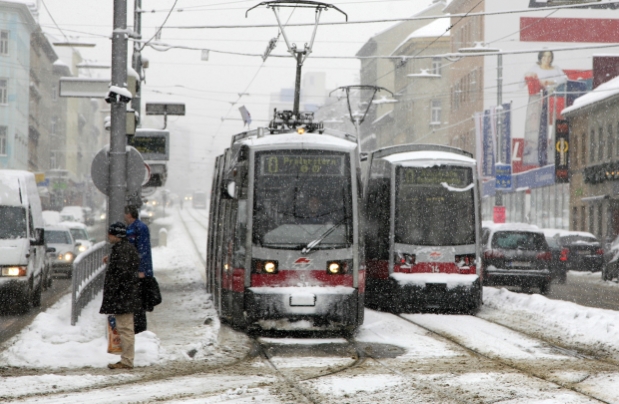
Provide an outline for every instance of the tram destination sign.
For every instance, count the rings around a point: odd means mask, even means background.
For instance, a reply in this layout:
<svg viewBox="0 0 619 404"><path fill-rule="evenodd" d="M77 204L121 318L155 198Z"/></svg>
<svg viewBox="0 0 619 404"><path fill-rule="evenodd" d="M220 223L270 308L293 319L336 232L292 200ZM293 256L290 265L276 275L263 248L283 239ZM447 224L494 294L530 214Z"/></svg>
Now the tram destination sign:
<svg viewBox="0 0 619 404"><path fill-rule="evenodd" d="M454 186L466 186L470 184L469 175L471 170L468 168L444 167L412 168L410 167L402 167L401 178L402 183L406 185L440 185L443 183Z"/></svg>
<svg viewBox="0 0 619 404"><path fill-rule="evenodd" d="M321 155L267 154L260 156L260 171L261 175L336 175L344 175L344 162L345 160L343 155Z"/></svg>

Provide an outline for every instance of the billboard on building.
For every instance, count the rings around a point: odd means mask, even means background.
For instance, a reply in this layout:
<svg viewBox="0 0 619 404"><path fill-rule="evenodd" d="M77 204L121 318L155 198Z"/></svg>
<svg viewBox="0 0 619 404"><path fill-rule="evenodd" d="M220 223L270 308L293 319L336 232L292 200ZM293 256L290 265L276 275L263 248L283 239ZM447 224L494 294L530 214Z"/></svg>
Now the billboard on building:
<svg viewBox="0 0 619 404"><path fill-rule="evenodd" d="M511 138L523 140L522 167L539 167L555 163L555 121L564 119L561 113L564 107L571 105L575 99L593 88L593 56L601 54L619 56L619 12L617 4L606 4L602 1L594 6L549 11L543 8L557 5L557 2L537 0L485 0L485 12L502 12L517 9L533 8L539 11L517 14L487 15L484 20L484 42L493 48L500 49L504 54L502 58L502 97L505 102L511 102ZM484 106L486 110L494 105L496 98L494 92L497 87L498 61L496 56L483 57L484 84ZM568 47L582 49L561 50ZM560 4L566 4L570 1L561 1ZM515 54L509 52L528 52Z"/></svg>

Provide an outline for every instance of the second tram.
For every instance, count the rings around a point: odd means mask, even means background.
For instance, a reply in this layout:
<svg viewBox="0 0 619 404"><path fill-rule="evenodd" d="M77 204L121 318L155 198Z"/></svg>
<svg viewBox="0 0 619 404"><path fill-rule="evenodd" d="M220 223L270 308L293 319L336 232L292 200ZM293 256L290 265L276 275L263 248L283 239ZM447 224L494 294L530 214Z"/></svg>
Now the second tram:
<svg viewBox="0 0 619 404"><path fill-rule="evenodd" d="M439 309L455 309L470 312L476 310L482 303L480 243L481 226L480 199L476 163L471 154L456 148L438 145L409 145L382 148L370 154L365 182L365 215L367 221L365 231L367 282L366 301L370 307L382 307L396 311Z"/></svg>
<svg viewBox="0 0 619 404"><path fill-rule="evenodd" d="M301 127L297 129L257 129L233 136L231 147L216 159L211 196L209 232L207 247L207 289L211 294L220 317L236 325L249 328L268 329L337 330L352 331L363 321L364 273L361 269L359 223L357 204L361 186L358 148L355 137L327 129L312 133Z"/></svg>

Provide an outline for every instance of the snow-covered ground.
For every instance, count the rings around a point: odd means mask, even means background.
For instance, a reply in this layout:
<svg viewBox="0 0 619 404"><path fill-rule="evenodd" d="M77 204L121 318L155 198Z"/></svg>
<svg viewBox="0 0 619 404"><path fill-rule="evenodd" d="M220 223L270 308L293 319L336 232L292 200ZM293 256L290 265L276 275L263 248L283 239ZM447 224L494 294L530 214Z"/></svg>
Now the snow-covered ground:
<svg viewBox="0 0 619 404"><path fill-rule="evenodd" d="M303 393L317 402L334 403L446 403L455 402L496 403L582 403L600 400L619 403L619 312L585 307L540 296L515 293L504 289L484 288L484 305L477 316L418 314L395 315L366 309L365 322L355 336L356 348L344 339L260 338L260 343L272 348L270 364L251 353L252 347L249 337L221 325L204 290L203 267L191 241L204 246L204 229L195 222L207 219L194 212L183 227L178 210L164 224L169 225L168 246L153 248L155 271L165 301L148 315L149 331L139 334L136 340L136 368L131 371L109 371L104 365L119 358L106 353L105 316L99 314L100 295L87 306L75 327L70 326L70 301L68 296L37 317L29 327L0 347L0 401L79 403L171 402L176 403L294 403L303 401ZM572 276L600 276L580 273ZM362 352L361 360L354 352Z"/></svg>

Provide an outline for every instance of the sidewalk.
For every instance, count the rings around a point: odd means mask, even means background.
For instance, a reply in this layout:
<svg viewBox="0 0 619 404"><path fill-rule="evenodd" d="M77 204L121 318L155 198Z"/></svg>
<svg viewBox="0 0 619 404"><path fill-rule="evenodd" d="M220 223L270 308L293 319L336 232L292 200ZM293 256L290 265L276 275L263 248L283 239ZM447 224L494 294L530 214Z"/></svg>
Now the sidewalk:
<svg viewBox="0 0 619 404"><path fill-rule="evenodd" d="M203 276L204 270L181 223L176 209L172 217L164 219L170 224L167 247L153 247L153 259L156 277L161 289L163 301L152 313L148 313L148 331L136 335L136 351L135 366L131 378L141 378L140 373L165 370L182 369L186 371L190 363L203 362L206 366L231 362L245 355L247 351L246 339L236 333L226 333L226 342L224 348L218 344L220 322L205 290ZM80 385L95 385L112 381L116 376L106 368L106 364L118 361L118 355L107 354L106 317L98 313L101 303L101 293L83 311L76 326L70 326L70 295L66 295L47 311L39 314L32 324L0 347L0 367L10 367L8 372L3 372L3 376L39 375L43 371L65 376L87 369L93 375L82 375L77 386L74 377L65 380L66 386L74 389ZM32 383L54 384L60 390L62 382L48 374L46 380L31 381L30 387L25 383L12 383L6 378L0 382L0 397L8 392L18 395L20 390L32 392Z"/></svg>

